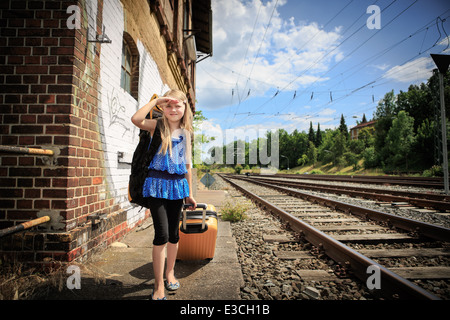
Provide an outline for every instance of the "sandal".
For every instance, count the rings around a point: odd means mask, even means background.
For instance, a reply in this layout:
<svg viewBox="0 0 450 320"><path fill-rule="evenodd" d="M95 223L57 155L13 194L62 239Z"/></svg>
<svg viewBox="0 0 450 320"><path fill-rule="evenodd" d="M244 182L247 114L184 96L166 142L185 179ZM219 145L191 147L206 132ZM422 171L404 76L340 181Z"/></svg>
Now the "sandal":
<svg viewBox="0 0 450 320"><path fill-rule="evenodd" d="M169 291L175 291L180 288L180 284L177 280L175 283L170 282L170 284L167 280L163 283L165 284L165 288Z"/></svg>
<svg viewBox="0 0 450 320"><path fill-rule="evenodd" d="M167 298L165 296L162 298L153 299L154 290L153 293L151 295L151 300L167 300Z"/></svg>

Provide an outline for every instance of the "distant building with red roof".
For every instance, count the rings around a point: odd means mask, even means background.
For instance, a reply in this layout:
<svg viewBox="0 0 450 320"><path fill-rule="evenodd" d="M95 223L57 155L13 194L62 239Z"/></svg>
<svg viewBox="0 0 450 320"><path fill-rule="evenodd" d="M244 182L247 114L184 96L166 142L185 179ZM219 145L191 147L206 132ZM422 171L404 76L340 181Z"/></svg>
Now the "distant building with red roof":
<svg viewBox="0 0 450 320"><path fill-rule="evenodd" d="M362 129L367 128L374 127L376 122L377 121L371 121L363 123L357 125L357 126L351 128L350 131L350 135L352 140L357 140L358 138L359 133Z"/></svg>

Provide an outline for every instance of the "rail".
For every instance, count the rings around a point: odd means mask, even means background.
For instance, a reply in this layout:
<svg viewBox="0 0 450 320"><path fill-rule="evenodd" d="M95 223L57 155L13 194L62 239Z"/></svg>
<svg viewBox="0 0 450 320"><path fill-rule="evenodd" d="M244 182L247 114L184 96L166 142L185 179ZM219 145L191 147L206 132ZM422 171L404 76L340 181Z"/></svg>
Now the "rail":
<svg viewBox="0 0 450 320"><path fill-rule="evenodd" d="M25 230L30 228L47 222L51 220L49 216L44 216L33 220L27 221L17 225L0 230L0 238L1 238L10 234Z"/></svg>
<svg viewBox="0 0 450 320"><path fill-rule="evenodd" d="M447 242L450 241L450 229L443 227L402 217L387 213L367 208L357 206L338 201L325 198L275 185L262 182L257 182L253 180L240 177L234 177L234 179L241 180L275 189L290 195L319 203L344 212L350 212L353 214L364 218L386 223L394 227L410 232L415 232L423 236L433 239Z"/></svg>
<svg viewBox="0 0 450 320"><path fill-rule="evenodd" d="M290 227L299 233L301 237L305 239L315 246L319 248L331 258L341 264L350 266L355 275L363 281L367 279L366 269L372 265L377 266L383 279L385 278L383 294L389 293L386 296L391 296L398 293L402 299L423 299L438 300L440 299L411 282L401 277L370 259L306 223L258 196L238 185L228 178L221 175L224 179L246 195L264 207L279 215L284 220L289 223ZM258 183L273 188L275 187L264 183ZM238 179L255 183L254 181L242 179Z"/></svg>
<svg viewBox="0 0 450 320"><path fill-rule="evenodd" d="M441 210L450 210L450 198L448 195L427 193L420 193L416 192L380 189L373 189L357 187L347 186L332 185L307 183L301 182L260 178L257 176L253 176L259 181L289 187L305 189L317 191L324 191L328 193L342 194L380 201L399 202L407 202L419 207L430 208Z"/></svg>
<svg viewBox="0 0 450 320"><path fill-rule="evenodd" d="M24 147L8 146L0 146L0 153L14 153L23 154L42 155L53 156L55 151L47 149L29 148Z"/></svg>
<svg viewBox="0 0 450 320"><path fill-rule="evenodd" d="M375 176L351 175L353 176L335 175L293 174L277 174L273 175L261 174L257 174L254 176L267 177L281 177L293 179L321 180L347 182L354 182L362 184L385 184L409 186L414 186L424 188L436 188L438 189L443 188L444 183L442 178L408 177Z"/></svg>

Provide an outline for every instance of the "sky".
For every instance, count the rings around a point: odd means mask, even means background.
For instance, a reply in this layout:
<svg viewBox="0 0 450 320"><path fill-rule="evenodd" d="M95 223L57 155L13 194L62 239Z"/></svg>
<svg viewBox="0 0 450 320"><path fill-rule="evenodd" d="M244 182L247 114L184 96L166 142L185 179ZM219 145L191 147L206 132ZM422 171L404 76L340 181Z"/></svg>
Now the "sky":
<svg viewBox="0 0 450 320"><path fill-rule="evenodd" d="M450 0L298 0L212 0L213 20L213 55L197 63L196 90L196 110L200 110L207 119L201 126L202 133L216 137L224 136L226 131L243 132L254 130L271 130L281 128L290 133L295 130L308 132L311 121L315 131L319 123L321 130L338 128L342 114L349 129L354 126L366 115L367 121L371 119L379 101L387 92L394 90L395 94L407 90L410 85L427 81L436 66L430 57L431 53L450 54ZM223 139L210 143L220 145Z"/></svg>

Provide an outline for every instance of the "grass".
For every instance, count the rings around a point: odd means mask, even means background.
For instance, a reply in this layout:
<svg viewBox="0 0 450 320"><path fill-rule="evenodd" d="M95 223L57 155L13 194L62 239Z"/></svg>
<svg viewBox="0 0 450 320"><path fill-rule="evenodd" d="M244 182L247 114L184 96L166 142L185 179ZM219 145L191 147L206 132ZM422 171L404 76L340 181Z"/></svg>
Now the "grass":
<svg viewBox="0 0 450 320"><path fill-rule="evenodd" d="M248 210L248 206L247 205L239 204L233 204L229 202L226 202L221 209L221 216L223 220L233 222L237 222L243 220L247 218L246 211Z"/></svg>

